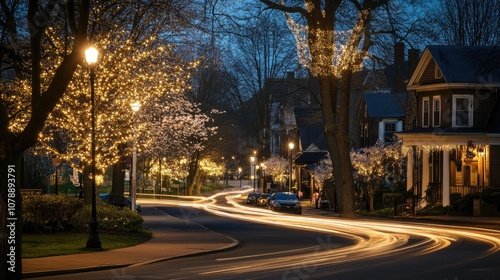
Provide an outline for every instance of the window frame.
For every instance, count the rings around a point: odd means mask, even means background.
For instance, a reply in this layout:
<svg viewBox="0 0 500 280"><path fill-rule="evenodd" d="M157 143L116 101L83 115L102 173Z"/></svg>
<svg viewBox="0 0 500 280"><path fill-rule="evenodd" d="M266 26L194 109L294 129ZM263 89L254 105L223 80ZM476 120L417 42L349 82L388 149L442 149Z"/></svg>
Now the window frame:
<svg viewBox="0 0 500 280"><path fill-rule="evenodd" d="M433 96L432 111L432 126L435 127L440 127L441 125L441 96ZM439 101L438 106L436 106L436 101ZM438 114L437 118L436 117L436 113ZM436 119L437 119L437 123L436 124Z"/></svg>
<svg viewBox="0 0 500 280"><path fill-rule="evenodd" d="M474 102L473 95L471 94L457 94L452 96L452 127L473 127L473 110ZM457 103L456 103L458 99L468 99L469 101L467 113L468 115L468 125L458 125L457 122Z"/></svg>
<svg viewBox="0 0 500 280"><path fill-rule="evenodd" d="M442 71L440 69L436 63L435 65L434 74L434 78L437 79L442 79L443 77Z"/></svg>
<svg viewBox="0 0 500 280"><path fill-rule="evenodd" d="M430 126L430 98L428 97L422 97L422 127L424 127L425 128ZM426 102L427 104L427 108L426 107ZM426 117L427 115L427 119L426 121ZM426 108L427 110L426 112Z"/></svg>
<svg viewBox="0 0 500 280"><path fill-rule="evenodd" d="M384 143L391 143L394 141L389 141L387 136L388 132L390 133L393 138L394 134L394 133L398 132L397 121L384 121L384 133L383 137ZM388 126L392 126L389 128L394 128L391 130L387 130Z"/></svg>

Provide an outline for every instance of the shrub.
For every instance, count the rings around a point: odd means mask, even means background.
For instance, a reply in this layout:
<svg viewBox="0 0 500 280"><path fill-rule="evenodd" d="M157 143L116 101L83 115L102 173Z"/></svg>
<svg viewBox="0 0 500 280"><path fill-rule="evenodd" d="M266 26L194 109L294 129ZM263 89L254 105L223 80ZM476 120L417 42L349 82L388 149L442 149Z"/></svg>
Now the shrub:
<svg viewBox="0 0 500 280"><path fill-rule="evenodd" d="M452 206L447 206L438 205L430 207L425 207L425 208L417 212L417 215L420 216L428 216L445 215L449 215L454 213L453 208Z"/></svg>
<svg viewBox="0 0 500 280"><path fill-rule="evenodd" d="M143 218L138 213L134 212L127 208L121 208L102 202L98 201L96 205L96 211L99 230L109 231L138 232L142 229ZM87 205L75 216L75 227L79 230L87 230L89 227L91 219L91 205Z"/></svg>
<svg viewBox="0 0 500 280"><path fill-rule="evenodd" d="M367 216L380 217L387 217L394 216L394 209L393 207L389 207L383 209L371 211L362 211L360 210L356 213Z"/></svg>
<svg viewBox="0 0 500 280"><path fill-rule="evenodd" d="M23 230L26 232L58 232L62 230L71 230L88 231L91 218L91 205L84 205L83 200L73 197L61 195L46 194L48 195L29 195L23 196ZM121 208L98 201L96 202L97 210L96 212L100 230L109 231L138 232L142 230L143 219L139 214L134 212L127 208Z"/></svg>
<svg viewBox="0 0 500 280"><path fill-rule="evenodd" d="M473 213L473 199L479 199L481 194L477 193L471 193L463 196L457 196L451 197L450 203L454 213L457 214L472 215Z"/></svg>
<svg viewBox="0 0 500 280"><path fill-rule="evenodd" d="M36 194L38 195L27 195L23 196L23 228L25 231L46 232L58 232L62 230L67 230L73 228L72 222L75 215L83 209L83 201L74 197L54 195L52 194L42 195Z"/></svg>

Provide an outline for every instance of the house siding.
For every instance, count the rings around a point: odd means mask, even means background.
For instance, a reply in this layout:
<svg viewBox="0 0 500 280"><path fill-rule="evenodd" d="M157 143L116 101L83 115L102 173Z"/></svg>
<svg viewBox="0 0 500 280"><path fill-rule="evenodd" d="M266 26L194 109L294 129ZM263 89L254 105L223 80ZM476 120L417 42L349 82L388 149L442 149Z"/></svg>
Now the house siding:
<svg viewBox="0 0 500 280"><path fill-rule="evenodd" d="M435 79L435 74L436 64L434 60L432 59L431 59L428 64L427 67L422 74L422 75L419 81L422 84L428 84L445 82L444 78L439 79Z"/></svg>
<svg viewBox="0 0 500 280"><path fill-rule="evenodd" d="M489 176L490 174L490 184L488 185L495 187L500 187L500 146L496 145L491 145L493 146L490 146L490 169Z"/></svg>
<svg viewBox="0 0 500 280"><path fill-rule="evenodd" d="M418 127L422 127L422 97L429 97L430 101L430 112L434 110L432 99L433 96L441 96L441 127L452 127L453 95L465 94L474 96L473 127L485 127L492 112L494 106L498 99L496 94L490 90L486 89L460 89L456 90L442 90L422 92L418 92L418 101L417 105L418 109L417 114L417 121ZM432 121L432 112L430 115Z"/></svg>

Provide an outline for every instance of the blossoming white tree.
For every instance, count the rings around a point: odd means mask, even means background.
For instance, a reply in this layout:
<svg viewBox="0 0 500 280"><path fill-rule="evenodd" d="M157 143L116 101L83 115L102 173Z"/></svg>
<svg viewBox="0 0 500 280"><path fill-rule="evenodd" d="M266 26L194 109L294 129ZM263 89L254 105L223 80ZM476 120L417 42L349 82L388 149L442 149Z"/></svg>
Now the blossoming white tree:
<svg viewBox="0 0 500 280"><path fill-rule="evenodd" d="M402 157L401 141L395 141L397 142L387 144L379 143L369 147L351 151L351 160L355 171L354 178L363 192L368 198L370 211L374 211L374 193L380 188L384 181L390 178L394 178L394 173L400 170L396 167L400 166Z"/></svg>
<svg viewBox="0 0 500 280"><path fill-rule="evenodd" d="M290 162L286 159L284 157L278 156L273 156L265 161L266 170L266 174L271 175L272 177L274 182L278 182L282 188L286 178L285 173L286 175L287 170L289 170Z"/></svg>

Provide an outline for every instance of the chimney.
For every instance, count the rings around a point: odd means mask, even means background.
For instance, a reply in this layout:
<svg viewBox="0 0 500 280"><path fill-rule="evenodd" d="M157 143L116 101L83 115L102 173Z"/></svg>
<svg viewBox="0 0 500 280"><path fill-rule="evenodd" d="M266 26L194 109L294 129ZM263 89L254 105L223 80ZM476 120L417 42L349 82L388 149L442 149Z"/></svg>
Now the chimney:
<svg viewBox="0 0 500 280"><path fill-rule="evenodd" d="M404 65L405 61L405 47L403 42L397 42L394 46L394 86L393 91L396 93L401 93L405 92L406 88L405 80L406 78L406 73Z"/></svg>
<svg viewBox="0 0 500 280"><path fill-rule="evenodd" d="M417 66L419 61L420 53L419 49L410 49L408 52L408 79L410 79Z"/></svg>

